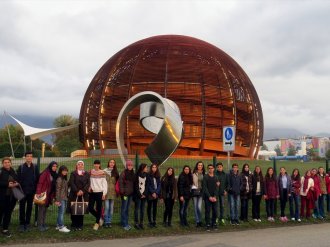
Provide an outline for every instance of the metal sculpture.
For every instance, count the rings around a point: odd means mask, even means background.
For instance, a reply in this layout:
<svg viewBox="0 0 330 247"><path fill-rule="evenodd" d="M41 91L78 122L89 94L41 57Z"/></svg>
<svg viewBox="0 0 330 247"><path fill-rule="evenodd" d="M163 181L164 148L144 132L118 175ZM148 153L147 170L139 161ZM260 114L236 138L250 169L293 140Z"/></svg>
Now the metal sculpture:
<svg viewBox="0 0 330 247"><path fill-rule="evenodd" d="M128 114L137 106L140 105L140 122L143 127L156 135L152 142L148 146L144 151L152 163L159 165L159 166L165 162L176 149L180 143L183 133L183 124L178 106L172 101L163 97L155 92L149 91L136 94L127 101L121 110L118 117L116 125L116 137L117 147L123 164L126 164L127 154L124 137L126 128Z"/></svg>

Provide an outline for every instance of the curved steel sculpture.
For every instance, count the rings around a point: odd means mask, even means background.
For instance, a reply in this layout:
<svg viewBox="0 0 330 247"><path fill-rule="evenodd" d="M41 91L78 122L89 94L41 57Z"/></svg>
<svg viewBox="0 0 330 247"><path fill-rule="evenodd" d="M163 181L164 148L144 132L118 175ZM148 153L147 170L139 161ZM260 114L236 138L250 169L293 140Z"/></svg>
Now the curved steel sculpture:
<svg viewBox="0 0 330 247"><path fill-rule="evenodd" d="M127 154L125 146L124 136L126 128L128 114L137 106L140 105L140 123L145 129L157 135L144 151L152 163L159 165L163 164L177 148L182 138L183 132L183 125L179 109L173 101L169 100L154 92L150 91L146 91L137 94L130 98L124 105L119 114L116 125L116 140L119 153L123 164L126 164Z"/></svg>

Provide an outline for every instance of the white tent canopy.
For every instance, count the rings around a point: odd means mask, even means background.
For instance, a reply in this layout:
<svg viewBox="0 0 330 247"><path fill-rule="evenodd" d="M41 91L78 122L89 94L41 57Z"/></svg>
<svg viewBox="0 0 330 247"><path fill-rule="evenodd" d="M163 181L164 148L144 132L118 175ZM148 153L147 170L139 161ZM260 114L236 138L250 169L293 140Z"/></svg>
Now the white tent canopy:
<svg viewBox="0 0 330 247"><path fill-rule="evenodd" d="M31 140L33 140L55 133L71 129L76 127L80 125L78 124L80 123L72 125L63 127L53 128L45 129L41 128L37 128L29 126L18 120L14 117L7 113L10 117L14 119L22 128L24 132L24 136L30 136Z"/></svg>

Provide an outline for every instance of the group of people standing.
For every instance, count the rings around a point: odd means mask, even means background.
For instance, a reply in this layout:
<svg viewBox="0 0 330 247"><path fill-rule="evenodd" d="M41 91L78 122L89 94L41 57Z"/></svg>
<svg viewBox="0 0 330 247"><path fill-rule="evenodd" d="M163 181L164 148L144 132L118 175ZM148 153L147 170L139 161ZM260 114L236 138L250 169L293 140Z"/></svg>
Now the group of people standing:
<svg viewBox="0 0 330 247"><path fill-rule="evenodd" d="M106 169L101 169L101 160L94 160L92 171L86 171L83 160L78 161L73 172L68 176L68 167L60 166L54 161L50 162L46 169L41 174L36 166L32 162L32 153L28 151L25 155L25 163L19 166L16 172L11 166L11 159L6 157L2 159L2 167L0 171L0 221L2 221L2 234L10 238L9 226L12 212L16 204L16 200L12 192L12 188L20 187L24 193L24 198L19 201L19 232L30 231L32 207L35 195L45 194L45 203L38 205L38 227L40 231L47 231L46 219L47 209L53 202L58 208L58 213L56 227L60 232L71 232L64 224L64 212L71 213L71 230L82 230L84 225L84 212L89 211L95 218L94 230L98 230L102 226L111 229L115 200L120 196L121 202L120 223L124 230L128 230L132 228L129 223L129 212L131 201L134 201L134 228L140 230L145 228L144 221L145 206L147 205L148 227L152 228L156 227L158 200L164 203L163 226L171 228L172 224L173 207L177 199L179 203L179 211L180 225L184 227L188 226L187 211L190 201L193 201L196 227L202 227L202 206L204 201L205 221L206 229L217 228L219 223L225 224L225 199L228 195L230 224L237 225L242 221L248 221L249 203L252 199L252 219L256 222L261 222L260 211L261 199L265 200L266 206L267 220L271 222L275 221L275 207L278 200L280 201L280 221L284 222L288 221L285 211L288 201L291 220L300 222L303 217L325 218L326 214L324 209L325 199L327 203L327 211L330 212L330 178L323 168L309 170L301 177L298 169L294 169L291 175L288 175L285 168L281 167L278 177L272 167L268 168L264 177L259 165L251 172L248 164L244 164L240 173L237 163L233 164L229 173L225 173L223 163L217 163L215 167L211 164L205 166L203 162L198 161L193 170L186 164L176 179L174 167L169 167L162 176L157 165L141 163L135 173L132 160L127 160L123 171L119 174L115 160L109 160ZM78 203L86 206L86 210L82 213L73 212L71 204Z"/></svg>

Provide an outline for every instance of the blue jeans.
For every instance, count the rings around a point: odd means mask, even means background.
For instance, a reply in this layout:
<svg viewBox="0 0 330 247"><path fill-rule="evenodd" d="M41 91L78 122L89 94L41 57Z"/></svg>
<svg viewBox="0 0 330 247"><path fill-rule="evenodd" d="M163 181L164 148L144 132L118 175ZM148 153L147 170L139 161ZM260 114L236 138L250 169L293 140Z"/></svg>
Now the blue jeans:
<svg viewBox="0 0 330 247"><path fill-rule="evenodd" d="M314 204L313 214L313 218L315 215L316 218L320 216L319 206L318 199L319 201L319 197L318 197Z"/></svg>
<svg viewBox="0 0 330 247"><path fill-rule="evenodd" d="M230 219L233 220L239 220L239 216L240 200L240 195L237 195L229 194L230 213Z"/></svg>
<svg viewBox="0 0 330 247"><path fill-rule="evenodd" d="M201 218L202 204L203 201L202 196L195 196L197 197L193 197L194 206L195 218L196 223L200 223L201 222Z"/></svg>
<svg viewBox="0 0 330 247"><path fill-rule="evenodd" d="M324 217L325 217L324 209L324 205L325 197L328 195L324 194L321 194L318 199L318 200L319 216Z"/></svg>
<svg viewBox="0 0 330 247"><path fill-rule="evenodd" d="M220 210L219 218L220 220L224 218L225 201L225 197L224 195L220 195L218 198L219 202L219 206Z"/></svg>
<svg viewBox="0 0 330 247"><path fill-rule="evenodd" d="M275 205L276 199L267 199L266 201L265 199L266 205L266 209L267 217L274 217Z"/></svg>
<svg viewBox="0 0 330 247"><path fill-rule="evenodd" d="M64 215L66 208L67 201L65 200L60 201L61 205L59 206L58 207L57 225L59 227L63 227L64 225Z"/></svg>
<svg viewBox="0 0 330 247"><path fill-rule="evenodd" d="M113 221L112 220L114 205L114 199L107 199L103 202L105 203L104 216L104 220L105 224L109 224Z"/></svg>
<svg viewBox="0 0 330 247"><path fill-rule="evenodd" d="M330 194L327 194L327 212L330 213Z"/></svg>
<svg viewBox="0 0 330 247"><path fill-rule="evenodd" d="M295 194L296 193L292 192L290 197L289 198L290 213L290 217L295 219L296 220L300 218L299 211L299 206L300 196Z"/></svg>
<svg viewBox="0 0 330 247"><path fill-rule="evenodd" d="M180 222L181 225L186 225L188 224L187 219L187 210L189 203L190 199L184 199L183 203L180 199L179 202L180 206L179 210Z"/></svg>
<svg viewBox="0 0 330 247"><path fill-rule="evenodd" d="M123 227L127 227L128 226L129 212L130 203L132 199L132 196L121 196L121 203L122 201L121 208L121 224Z"/></svg>

